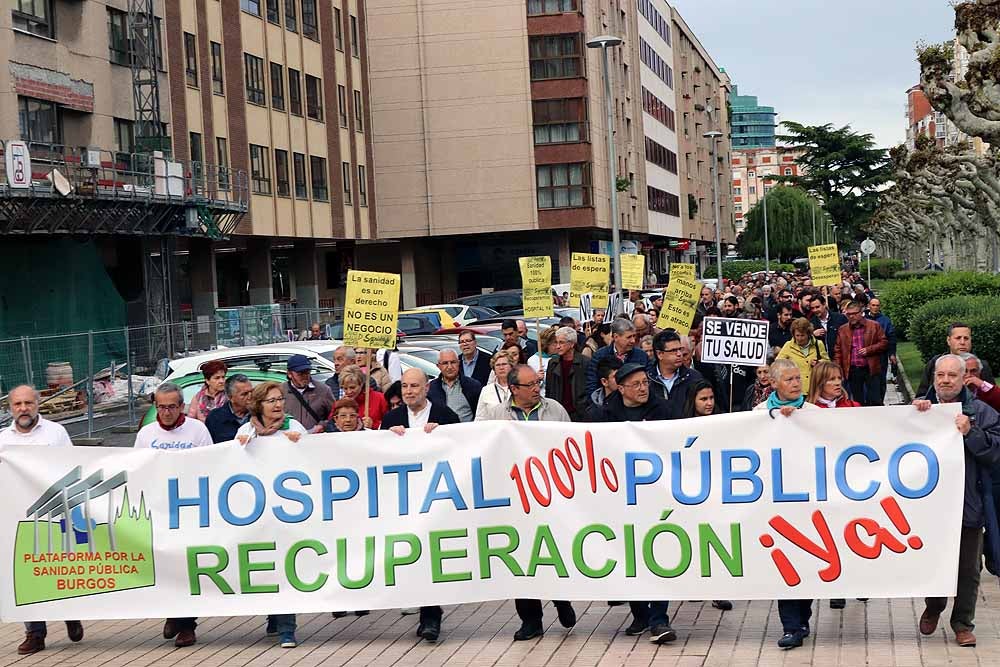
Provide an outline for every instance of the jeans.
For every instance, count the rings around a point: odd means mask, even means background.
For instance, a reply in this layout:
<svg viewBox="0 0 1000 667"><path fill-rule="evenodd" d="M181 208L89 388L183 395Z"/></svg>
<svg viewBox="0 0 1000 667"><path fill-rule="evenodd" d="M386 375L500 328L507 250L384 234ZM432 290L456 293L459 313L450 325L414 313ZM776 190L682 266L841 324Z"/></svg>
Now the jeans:
<svg viewBox="0 0 1000 667"><path fill-rule="evenodd" d="M669 601L641 601L637 602L628 602L633 616L637 620L645 620L649 626L664 625L669 625L668 609Z"/></svg>
<svg viewBox="0 0 1000 667"><path fill-rule="evenodd" d="M542 624L543 615L542 602L536 599L515 599L515 607L518 615L523 623L538 626ZM570 605L568 601L552 601L556 608Z"/></svg>
<svg viewBox="0 0 1000 667"><path fill-rule="evenodd" d="M197 617L192 618L175 618L167 619L167 621L173 621L179 631L191 630L192 632L197 626Z"/></svg>
<svg viewBox="0 0 1000 667"><path fill-rule="evenodd" d="M812 600L778 600L778 606L779 616L782 624L783 632L788 633L797 632L803 629L808 629L810 620L812 615Z"/></svg>
<svg viewBox="0 0 1000 667"><path fill-rule="evenodd" d="M950 624L954 632L966 630L971 631L975 628L974 622L982 563L983 541L983 528L968 528L963 526L961 530L957 585L957 589L950 618ZM940 615L947 606L947 597L927 597L925 601L927 609L931 614Z"/></svg>
<svg viewBox="0 0 1000 667"><path fill-rule="evenodd" d="M275 614L273 615L268 615L268 620L274 622L275 628L279 635L290 634L294 634L297 627L296 618L296 614Z"/></svg>
<svg viewBox="0 0 1000 667"><path fill-rule="evenodd" d="M44 639L47 635L47 625L46 621L32 621L24 623L26 633L39 633ZM74 623L79 621L66 621L66 623Z"/></svg>
<svg viewBox="0 0 1000 667"><path fill-rule="evenodd" d="M849 371L848 388L852 398L864 406L875 406L882 405L880 390L880 376L871 374L868 365L861 367L851 367Z"/></svg>

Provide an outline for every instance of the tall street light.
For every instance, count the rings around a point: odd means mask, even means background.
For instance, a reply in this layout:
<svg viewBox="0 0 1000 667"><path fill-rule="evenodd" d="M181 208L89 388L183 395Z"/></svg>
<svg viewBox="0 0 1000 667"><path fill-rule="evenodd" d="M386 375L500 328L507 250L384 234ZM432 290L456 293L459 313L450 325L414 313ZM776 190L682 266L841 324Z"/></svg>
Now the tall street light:
<svg viewBox="0 0 1000 667"><path fill-rule="evenodd" d="M708 131L703 134L704 138L710 139L711 143L711 170L713 202L713 216L715 228L716 240L717 268L718 284L721 288L723 284L723 279L721 245L721 233L719 215L718 186L717 167L718 164L716 152L718 139L724 136L722 132L718 131Z"/></svg>
<svg viewBox="0 0 1000 667"><path fill-rule="evenodd" d="M612 255L615 280L615 292L620 295L622 291L622 286L620 259L620 245L617 197L616 158L614 139L614 124L612 100L612 92L608 56L608 48L621 45L624 41L617 36L607 35L602 35L593 38L586 43L587 47L594 49L600 48L602 52L606 117L607 151L608 155L607 164L613 251ZM615 303L622 304L622 300L618 299Z"/></svg>
<svg viewBox="0 0 1000 667"><path fill-rule="evenodd" d="M768 220L767 195L768 191L766 184L766 175L762 181L762 188L763 192L761 202L763 206L764 239L765 259L765 270L766 274L769 274L769 243Z"/></svg>

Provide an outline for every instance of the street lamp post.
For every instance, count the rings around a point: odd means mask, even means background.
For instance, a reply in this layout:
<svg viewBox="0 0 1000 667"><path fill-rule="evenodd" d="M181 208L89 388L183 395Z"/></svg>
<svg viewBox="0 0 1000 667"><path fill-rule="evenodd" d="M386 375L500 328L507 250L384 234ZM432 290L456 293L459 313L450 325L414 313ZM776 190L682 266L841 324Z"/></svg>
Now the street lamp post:
<svg viewBox="0 0 1000 667"><path fill-rule="evenodd" d="M702 135L711 141L711 171L713 202L713 217L715 228L716 240L717 270L718 284L721 288L723 284L723 279L721 245L721 232L719 216L718 185L717 167L718 163L717 156L717 145L718 139L724 136L722 132L718 131L708 131Z"/></svg>
<svg viewBox="0 0 1000 667"><path fill-rule="evenodd" d="M812 209L812 226L813 246L817 245L816 240L816 209L815 202L813 202Z"/></svg>
<svg viewBox="0 0 1000 667"><path fill-rule="evenodd" d="M768 211L766 197L767 199L767 190L766 185L762 183L763 193L762 197L764 230L765 263L765 271L769 274L769 248L768 225Z"/></svg>
<svg viewBox="0 0 1000 667"><path fill-rule="evenodd" d="M614 139L614 124L612 98L612 92L608 56L608 48L621 45L623 41L620 37L609 35L600 35L586 42L588 48L600 48L602 52L602 66L604 78L605 105L606 115L606 133L608 160L607 164L611 222L613 251L612 255L615 280L615 292L620 295L622 291L620 255L620 245L617 197L616 158ZM622 305L622 299L616 299L615 303Z"/></svg>

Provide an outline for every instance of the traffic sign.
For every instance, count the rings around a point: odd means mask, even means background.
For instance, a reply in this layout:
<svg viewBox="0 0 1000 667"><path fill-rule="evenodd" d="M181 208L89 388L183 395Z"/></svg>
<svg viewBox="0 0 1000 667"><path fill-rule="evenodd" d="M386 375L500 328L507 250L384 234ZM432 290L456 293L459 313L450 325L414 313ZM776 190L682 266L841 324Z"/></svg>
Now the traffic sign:
<svg viewBox="0 0 1000 667"><path fill-rule="evenodd" d="M863 253L867 255L870 255L874 253L876 249L876 245L874 241L869 238L867 238L861 243L860 248Z"/></svg>

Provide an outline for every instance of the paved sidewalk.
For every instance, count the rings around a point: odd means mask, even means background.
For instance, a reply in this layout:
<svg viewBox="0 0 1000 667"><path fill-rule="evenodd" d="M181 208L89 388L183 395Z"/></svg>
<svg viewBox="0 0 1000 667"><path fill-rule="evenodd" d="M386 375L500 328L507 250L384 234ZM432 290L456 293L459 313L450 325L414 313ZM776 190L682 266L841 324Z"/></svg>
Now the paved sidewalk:
<svg viewBox="0 0 1000 667"><path fill-rule="evenodd" d="M519 624L512 602L491 602L447 608L440 642L431 645L415 638L416 616L401 616L398 610L377 611L366 617L333 618L328 614L299 615L298 649L282 650L274 638L265 638L263 617L203 618L198 629L199 644L185 650L161 638L162 620L87 622L84 642L74 645L67 641L62 623L51 623L47 650L34 656L18 657L15 650L24 635L20 624L0 624L0 665L80 667L219 667L315 667L319 665L450 666L526 665L579 666L653 665L665 667L743 667L749 665L883 666L1000 665L1000 588L996 578L984 573L977 618L978 649L958 648L945 616L936 634L923 638L916 627L924 602L916 599L872 600L866 603L850 600L843 611L830 610L827 600L816 602L812 635L801 649L783 652L774 645L782 630L773 601L738 602L730 613L714 610L708 602L671 603L671 616L679 637L675 643L656 647L645 637L626 637L623 632L630 619L627 606L608 608L604 602L577 603L579 622L571 632L559 627L552 605L546 605L547 634L539 640L514 643L512 637ZM890 386L887 404L900 402L895 387Z"/></svg>

